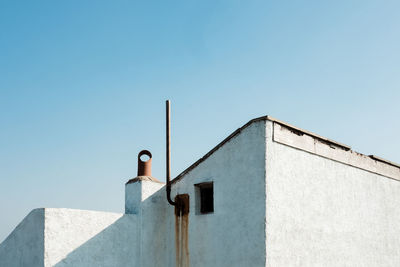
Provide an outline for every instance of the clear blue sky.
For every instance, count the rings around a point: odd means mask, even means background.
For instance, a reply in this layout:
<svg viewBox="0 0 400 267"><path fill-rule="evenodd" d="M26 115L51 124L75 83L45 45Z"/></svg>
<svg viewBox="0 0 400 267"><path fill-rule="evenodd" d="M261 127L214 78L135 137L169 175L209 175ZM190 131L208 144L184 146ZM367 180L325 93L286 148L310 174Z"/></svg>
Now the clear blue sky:
<svg viewBox="0 0 400 267"><path fill-rule="evenodd" d="M2 0L0 6L0 240L4 239L31 209L39 207L64 207L122 212L124 205L124 182L136 175L136 155L142 148L153 151L153 175L164 181L164 100L171 99L173 106L172 173L174 177L211 149L216 144L250 119L267 114L327 137L352 146L354 150L400 162L400 72L400 1L343 0L335 1L44 1L12 1Z"/></svg>

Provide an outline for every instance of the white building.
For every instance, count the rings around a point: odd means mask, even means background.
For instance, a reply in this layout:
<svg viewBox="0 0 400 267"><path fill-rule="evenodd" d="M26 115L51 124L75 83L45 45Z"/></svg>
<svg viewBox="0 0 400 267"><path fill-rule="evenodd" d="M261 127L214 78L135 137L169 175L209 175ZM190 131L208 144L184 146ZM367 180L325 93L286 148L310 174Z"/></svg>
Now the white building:
<svg viewBox="0 0 400 267"><path fill-rule="evenodd" d="M353 151L347 146L303 130L267 116L252 120L232 134L172 181L172 196L180 195L179 201L188 202L182 213L176 214L173 206L167 203L165 185L149 175L139 176L126 184L126 214L65 209L37 209L32 211L16 228L0 246L0 267L28 266L32 267L69 266L79 267L120 266L164 267L182 266L400 266L400 166L375 156L366 156Z"/></svg>

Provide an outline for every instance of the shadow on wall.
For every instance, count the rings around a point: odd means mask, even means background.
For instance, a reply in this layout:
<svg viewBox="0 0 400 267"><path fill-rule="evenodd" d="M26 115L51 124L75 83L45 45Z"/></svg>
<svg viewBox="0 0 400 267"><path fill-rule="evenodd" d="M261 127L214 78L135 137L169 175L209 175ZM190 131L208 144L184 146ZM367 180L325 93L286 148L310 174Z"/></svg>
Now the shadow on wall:
<svg viewBox="0 0 400 267"><path fill-rule="evenodd" d="M37 267L44 266L43 260L44 250L44 208L39 208L31 211L18 225L0 245L0 266L8 266L19 267L26 266Z"/></svg>
<svg viewBox="0 0 400 267"><path fill-rule="evenodd" d="M164 252L166 247L165 242L165 223L168 207L165 196L165 186L141 203L141 214L125 214L119 219L68 254L64 259L52 266L59 267L95 267L156 266L165 266L165 256ZM147 250L148 254L144 254L143 250Z"/></svg>
<svg viewBox="0 0 400 267"><path fill-rule="evenodd" d="M137 217L133 215L123 215L121 218L67 255L64 259L53 266L58 267L84 266L88 267L93 266L103 267L126 266L138 266L141 264L138 262L140 250L136 241L138 232L137 221Z"/></svg>

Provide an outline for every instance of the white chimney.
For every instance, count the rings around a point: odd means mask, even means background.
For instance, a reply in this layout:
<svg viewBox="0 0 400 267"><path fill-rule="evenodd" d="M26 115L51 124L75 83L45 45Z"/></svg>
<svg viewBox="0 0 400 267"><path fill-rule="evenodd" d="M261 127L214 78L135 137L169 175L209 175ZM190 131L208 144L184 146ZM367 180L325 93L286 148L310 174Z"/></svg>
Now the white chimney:
<svg viewBox="0 0 400 267"><path fill-rule="evenodd" d="M142 202L159 190L165 185L155 178L151 176L151 166L152 154L147 150L142 150L138 155L138 168L137 177L129 180L125 185L125 214L141 214L141 208ZM148 156L148 160L142 160L141 156Z"/></svg>

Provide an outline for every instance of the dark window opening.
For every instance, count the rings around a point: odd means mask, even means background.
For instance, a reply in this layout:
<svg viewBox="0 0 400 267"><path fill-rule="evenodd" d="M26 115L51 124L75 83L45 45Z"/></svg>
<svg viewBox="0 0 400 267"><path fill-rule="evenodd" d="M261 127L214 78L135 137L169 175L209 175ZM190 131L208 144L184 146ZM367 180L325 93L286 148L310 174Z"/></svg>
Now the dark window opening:
<svg viewBox="0 0 400 267"><path fill-rule="evenodd" d="M210 213L214 212L214 208L213 189L213 185L212 181L207 183L196 184L197 190L197 194L198 198L199 198L197 202L200 207L198 209L199 213L202 214Z"/></svg>

